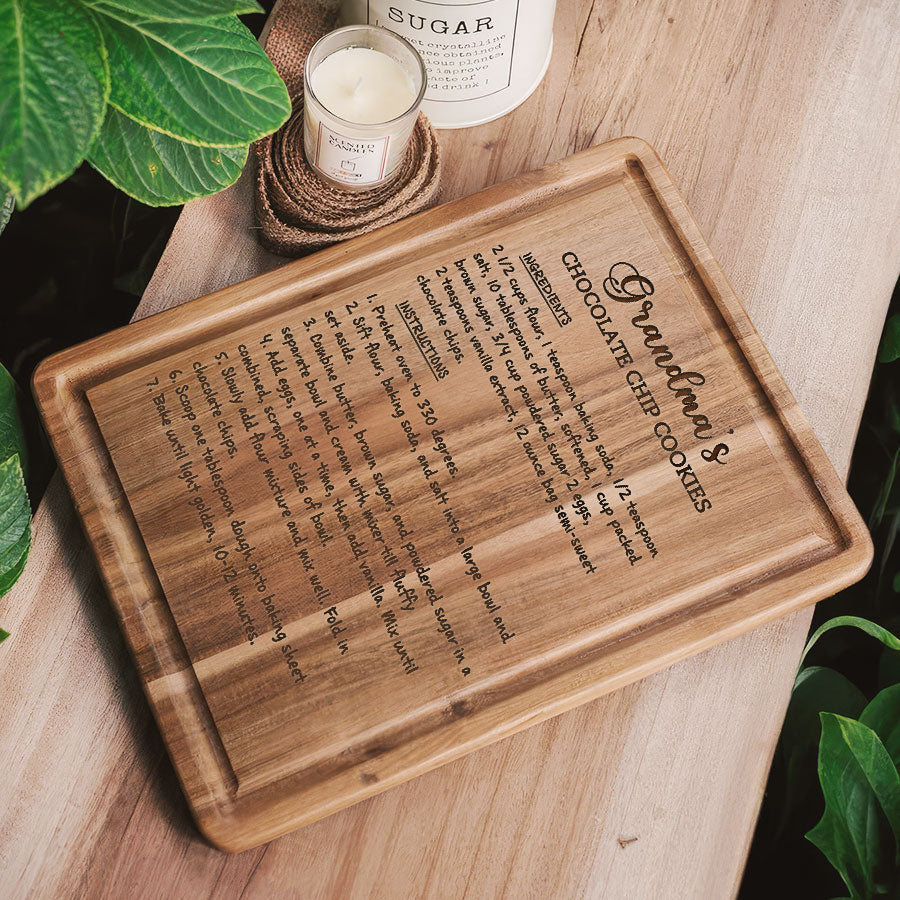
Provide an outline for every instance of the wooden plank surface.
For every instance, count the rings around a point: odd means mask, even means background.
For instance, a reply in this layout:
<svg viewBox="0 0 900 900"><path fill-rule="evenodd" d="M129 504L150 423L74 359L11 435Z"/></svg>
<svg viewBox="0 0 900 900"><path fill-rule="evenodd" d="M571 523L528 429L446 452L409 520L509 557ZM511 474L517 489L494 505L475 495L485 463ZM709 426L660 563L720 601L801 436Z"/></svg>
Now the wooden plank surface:
<svg viewBox="0 0 900 900"><path fill-rule="evenodd" d="M56 478L36 517L34 552L24 579L0 604L3 622L14 634L0 649L0 753L7 775L0 799L0 892L12 896L397 896L487 896L720 897L735 892L809 617L805 612L774 623L266 846L228 858L201 842L192 826L65 493ZM474 130L440 135L447 163L444 196L456 197L591 144L631 132L657 147L832 461L846 472L883 317L900 262L900 99L900 5L862 2L594 3L565 0L558 5L555 57L543 87L514 115ZM139 310L145 315L278 265L253 242L246 180L219 196L187 207Z"/></svg>

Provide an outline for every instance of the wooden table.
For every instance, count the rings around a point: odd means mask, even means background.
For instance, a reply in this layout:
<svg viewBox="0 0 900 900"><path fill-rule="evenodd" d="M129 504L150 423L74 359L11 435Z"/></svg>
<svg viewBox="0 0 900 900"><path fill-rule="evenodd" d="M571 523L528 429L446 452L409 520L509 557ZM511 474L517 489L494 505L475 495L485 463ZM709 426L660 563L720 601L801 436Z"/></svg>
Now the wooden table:
<svg viewBox="0 0 900 900"><path fill-rule="evenodd" d="M771 624L257 850L229 858L205 845L194 830L62 485L56 478L36 515L34 548L25 576L0 606L0 620L14 635L0 649L0 752L4 776L0 799L0 895L171 897L521 896L724 897L736 891L810 613ZM900 257L900 4L777 0L720 3L559 1L554 59L542 89L513 115L474 130L442 133L448 200L622 133L642 136L657 147L828 453L845 473L866 393L874 354ZM253 242L247 179L227 192L187 206L138 311L144 316L279 264Z"/></svg>

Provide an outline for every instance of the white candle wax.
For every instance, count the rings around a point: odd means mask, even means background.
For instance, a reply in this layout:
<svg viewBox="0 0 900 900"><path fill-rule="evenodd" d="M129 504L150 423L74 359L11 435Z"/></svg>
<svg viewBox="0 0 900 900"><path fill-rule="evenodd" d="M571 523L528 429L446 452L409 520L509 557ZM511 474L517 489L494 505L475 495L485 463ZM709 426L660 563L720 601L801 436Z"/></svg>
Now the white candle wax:
<svg viewBox="0 0 900 900"><path fill-rule="evenodd" d="M328 56L312 71L311 86L322 105L333 114L347 121L362 124L386 123L402 115L411 107L415 99L415 93L410 79L398 62L381 52L365 47L346 47Z"/></svg>

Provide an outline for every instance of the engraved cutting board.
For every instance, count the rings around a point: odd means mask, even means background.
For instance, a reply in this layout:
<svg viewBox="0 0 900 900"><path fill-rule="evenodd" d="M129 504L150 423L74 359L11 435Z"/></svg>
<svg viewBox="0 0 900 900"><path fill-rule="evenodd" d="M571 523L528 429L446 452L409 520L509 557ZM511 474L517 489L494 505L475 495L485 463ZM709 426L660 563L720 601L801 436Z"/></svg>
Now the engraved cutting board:
<svg viewBox="0 0 900 900"><path fill-rule="evenodd" d="M33 383L39 406L188 800L203 832L218 846L235 851L263 842L828 594L863 576L872 555L868 533L655 153L641 141L626 137L57 354L40 366Z"/></svg>

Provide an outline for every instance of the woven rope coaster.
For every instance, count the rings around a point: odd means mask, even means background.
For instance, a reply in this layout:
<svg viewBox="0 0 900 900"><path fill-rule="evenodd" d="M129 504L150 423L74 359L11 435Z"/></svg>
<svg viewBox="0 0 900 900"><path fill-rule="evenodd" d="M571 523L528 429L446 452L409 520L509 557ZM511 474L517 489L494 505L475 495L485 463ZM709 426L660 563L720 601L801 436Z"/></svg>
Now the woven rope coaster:
<svg viewBox="0 0 900 900"><path fill-rule="evenodd" d="M299 256L399 220L433 204L437 198L440 172L440 150L430 122L420 112L406 156L396 175L389 183L370 190L352 192L336 189L319 180L306 161L303 149L303 67L309 50L321 36L334 28L337 16L334 5L315 0L285 0L276 10L265 48L288 88L294 109L289 121L277 132L255 143L254 152L257 161L255 207L261 242L269 251L286 256Z"/></svg>

